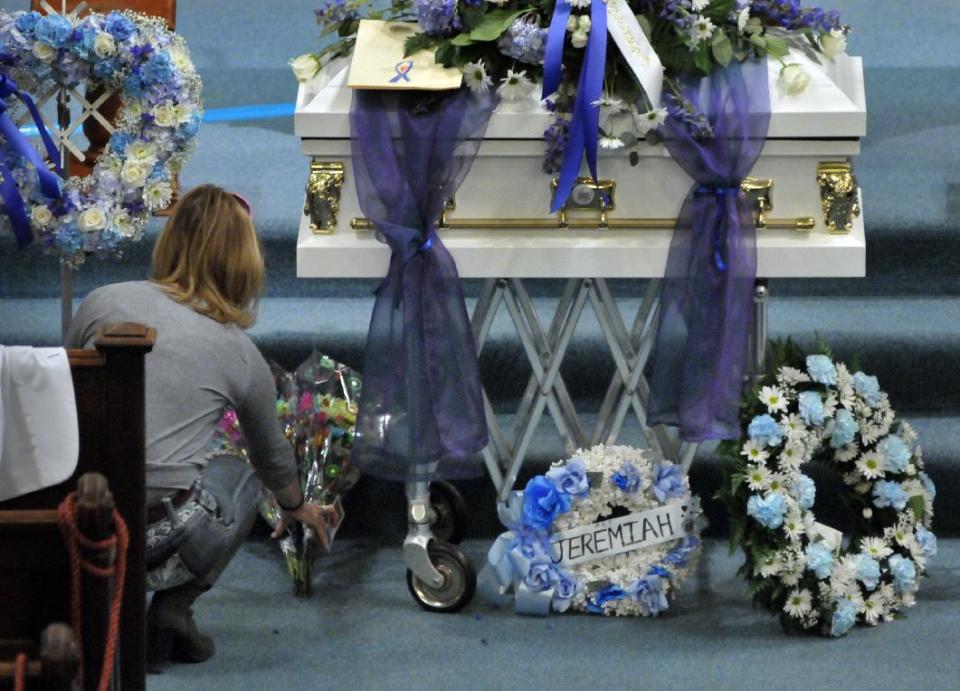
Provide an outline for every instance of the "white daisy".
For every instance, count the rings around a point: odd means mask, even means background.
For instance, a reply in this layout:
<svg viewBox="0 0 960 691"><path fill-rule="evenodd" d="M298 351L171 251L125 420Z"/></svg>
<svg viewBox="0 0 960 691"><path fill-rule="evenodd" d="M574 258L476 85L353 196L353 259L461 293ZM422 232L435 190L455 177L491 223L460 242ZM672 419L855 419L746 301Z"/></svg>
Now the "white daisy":
<svg viewBox="0 0 960 691"><path fill-rule="evenodd" d="M877 625L883 613L884 605L884 599L877 593L875 593L864 601L863 611L865 621L871 625Z"/></svg>
<svg viewBox="0 0 960 691"><path fill-rule="evenodd" d="M759 393L759 400L766 405L769 413L773 414L781 411L785 411L787 407L787 402L783 392L778 387L764 386Z"/></svg>
<svg viewBox="0 0 960 691"><path fill-rule="evenodd" d="M617 150L624 147L624 143L619 137L610 135L603 134L598 139L598 143L601 148L607 150Z"/></svg>
<svg viewBox="0 0 960 691"><path fill-rule="evenodd" d="M780 457L781 467L792 470L798 469L804 462L803 446L795 443L788 443L781 452Z"/></svg>
<svg viewBox="0 0 960 691"><path fill-rule="evenodd" d="M808 614L811 610L812 597L810 592L806 589L792 591L789 595L783 609L788 614L796 618L800 618Z"/></svg>
<svg viewBox="0 0 960 691"><path fill-rule="evenodd" d="M741 455L746 456L747 459L755 463L761 463L767 460L768 454L760 444L752 440L748 440L742 448Z"/></svg>
<svg viewBox="0 0 960 691"><path fill-rule="evenodd" d="M487 93L493 83L487 72L486 68L482 59L475 62L468 63L463 67L464 79L467 86L476 94L483 94Z"/></svg>
<svg viewBox="0 0 960 691"><path fill-rule="evenodd" d="M784 565L776 553L769 555L761 562L760 569L761 576L768 578L776 575L783 570Z"/></svg>
<svg viewBox="0 0 960 691"><path fill-rule="evenodd" d="M802 516L795 514L791 514L784 520L783 527L784 532L791 541L798 541L806 531L806 529Z"/></svg>
<svg viewBox="0 0 960 691"><path fill-rule="evenodd" d="M767 485L767 489L772 492L783 491L785 486L786 479L784 475L780 473L772 473L768 476Z"/></svg>
<svg viewBox="0 0 960 691"><path fill-rule="evenodd" d="M861 551L867 554L876 560L879 561L891 555L893 552L884 539L877 537L869 537L861 539L860 546Z"/></svg>
<svg viewBox="0 0 960 691"><path fill-rule="evenodd" d="M806 431L806 426L802 418L798 414L782 415L779 422L781 426L789 437L794 437Z"/></svg>
<svg viewBox="0 0 960 691"><path fill-rule="evenodd" d="M764 466L751 466L748 470L746 480L750 489L754 491L760 491L767 488L770 473Z"/></svg>
<svg viewBox="0 0 960 691"><path fill-rule="evenodd" d="M147 208L151 210L163 209L170 205L172 198L173 192L171 184L165 181L150 182L145 186L143 194L143 199Z"/></svg>
<svg viewBox="0 0 960 691"><path fill-rule="evenodd" d="M634 112L633 115L634 126L640 136L644 136L651 131L656 129L663 125L666 120L668 112L666 108L656 108L643 113Z"/></svg>
<svg viewBox="0 0 960 691"><path fill-rule="evenodd" d="M705 9L710 5L710 0L691 0L691 9L697 12L700 12Z"/></svg>
<svg viewBox="0 0 960 691"><path fill-rule="evenodd" d="M855 444L847 444L836 451L834 455L834 460L845 463L854 460L859 454L859 447Z"/></svg>
<svg viewBox="0 0 960 691"><path fill-rule="evenodd" d="M711 19L700 15L693 15L690 25L689 34L690 40L694 47L702 41L706 40L712 37L716 29L716 26Z"/></svg>
<svg viewBox="0 0 960 691"><path fill-rule="evenodd" d="M511 68L507 70L507 75L502 79L498 92L502 99L509 101L519 100L528 96L532 90L533 84L530 79L526 76L526 71L516 71Z"/></svg>
<svg viewBox="0 0 960 691"><path fill-rule="evenodd" d="M857 468L866 479L873 480L882 477L885 471L884 459L882 455L874 451L863 454L856 464Z"/></svg>
<svg viewBox="0 0 960 691"><path fill-rule="evenodd" d="M798 369L784 366L780 369L777 375L777 380L783 385L792 385L800 383L809 382L810 378L808 374Z"/></svg>

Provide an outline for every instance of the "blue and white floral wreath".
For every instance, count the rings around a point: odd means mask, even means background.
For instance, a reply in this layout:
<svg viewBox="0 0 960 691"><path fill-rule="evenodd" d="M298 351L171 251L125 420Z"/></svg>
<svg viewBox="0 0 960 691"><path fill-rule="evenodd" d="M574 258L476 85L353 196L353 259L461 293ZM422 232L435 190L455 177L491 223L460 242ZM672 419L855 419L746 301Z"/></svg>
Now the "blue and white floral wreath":
<svg viewBox="0 0 960 691"><path fill-rule="evenodd" d="M895 427L895 414L877 380L819 353L797 363L800 367L782 366L762 381L742 412L745 432L734 467L719 494L731 511L734 543L740 545L747 556L743 571L756 601L781 617L784 627L841 636L859 622L875 625L893 619L899 611L914 604L919 578L924 574L928 559L937 553L937 540L930 530L936 489L925 471L917 436L906 421ZM836 471L848 487L841 500L848 513L847 535L817 522L813 511L817 485L803 470L810 461Z"/></svg>
<svg viewBox="0 0 960 691"><path fill-rule="evenodd" d="M517 613L542 615L572 609L598 614L654 616L667 609L676 588L692 570L699 556L701 523L699 501L691 495L682 467L666 462L652 463L647 452L624 446L596 446L552 467L547 474L533 477L522 492L514 492L506 506L501 507L501 521L510 529L495 541L479 580L479 591L486 600L503 606L513 599Z"/></svg>
<svg viewBox="0 0 960 691"><path fill-rule="evenodd" d="M7 87L0 95L0 116L9 126L12 117L4 112L15 107L2 98L16 94L27 108L28 94L47 96L64 87L79 98L74 88L84 81L119 91L124 102L112 137L90 176L66 180L60 192L52 195L35 156L27 155L6 136L0 151L0 161L12 174L20 194L16 201L4 195L5 216L0 217L0 224L15 233L21 245L30 239L16 221L15 205L28 216L29 228L48 252L59 254L62 262L76 267L90 253L101 257L120 256L124 242L138 240L152 210L166 208L172 197L172 175L180 170L193 149L202 116L201 83L183 38L167 30L163 20L130 12L92 13L82 16L0 11L0 76ZM43 133L39 114L33 118ZM3 127L0 133L7 135L11 127Z"/></svg>

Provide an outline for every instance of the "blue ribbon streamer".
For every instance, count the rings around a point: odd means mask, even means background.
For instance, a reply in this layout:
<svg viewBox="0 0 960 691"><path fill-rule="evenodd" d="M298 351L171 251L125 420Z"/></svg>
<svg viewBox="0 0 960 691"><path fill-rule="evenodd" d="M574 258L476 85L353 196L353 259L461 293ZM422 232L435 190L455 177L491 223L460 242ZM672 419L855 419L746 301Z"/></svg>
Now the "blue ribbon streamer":
<svg viewBox="0 0 960 691"><path fill-rule="evenodd" d="M734 204L742 192L741 187L721 187L701 186L697 188L696 193L700 195L713 195L717 201L717 214L712 233L713 258L715 267L719 272L724 273L728 270L728 264L725 257L725 253L727 240L726 225L725 221L727 216L725 207L733 200Z"/></svg>
<svg viewBox="0 0 960 691"><path fill-rule="evenodd" d="M555 92L559 86L562 76L562 62L563 50L566 33L566 27L571 11L571 7L566 0L557 0L548 33L545 51L542 99L545 99Z"/></svg>
<svg viewBox="0 0 960 691"><path fill-rule="evenodd" d="M581 70L568 140L557 188L550 212L558 212L569 196L578 177L582 160L585 154L593 180L597 180L597 154L599 130L599 107L596 103L601 97L605 65L607 38L607 9L605 0L594 0L591 4L591 27ZM545 61L545 75L548 68ZM558 2L558 6L566 2ZM545 76L545 90L547 85Z"/></svg>
<svg viewBox="0 0 960 691"><path fill-rule="evenodd" d="M49 199L60 199L62 194L60 178L49 170L40 155L18 128L6 112L8 108L7 97L16 96L26 105L36 125L48 155L60 174L59 158L51 137L44 126L38 109L30 96L19 89L15 81L5 74L0 74L0 134L12 148L36 168L42 193ZM10 219L13 232L20 249L32 242L33 236L23 200L11 170L4 164L0 162L0 173L4 177L0 187L0 196L3 200L5 209Z"/></svg>

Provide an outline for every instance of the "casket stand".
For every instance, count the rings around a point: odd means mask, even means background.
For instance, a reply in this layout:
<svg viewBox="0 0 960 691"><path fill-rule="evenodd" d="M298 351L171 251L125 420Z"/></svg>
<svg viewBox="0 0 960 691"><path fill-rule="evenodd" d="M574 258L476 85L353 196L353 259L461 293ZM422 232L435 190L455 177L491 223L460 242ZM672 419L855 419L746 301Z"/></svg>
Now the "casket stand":
<svg viewBox="0 0 960 691"><path fill-rule="evenodd" d="M640 145L640 163L633 168L622 151L600 157L600 181L582 179L563 212L549 216L552 178L542 173L543 133L553 119L532 96L530 101L503 103L493 116L473 168L438 224L440 235L456 261L461 278L485 278L471 321L481 350L499 306L505 304L534 372L518 410L513 439L503 434L489 401L485 401L491 441L483 455L502 502L510 493L543 410L548 408L567 449L614 442L632 409L651 448L689 468L696 450L663 427L647 428L645 410L648 386L643 373L657 324L659 278L663 275L675 219L692 182L661 146ZM852 164L867 126L861 59L844 55L822 66L797 53L786 61L801 63L813 77L808 90L797 96L786 96L778 88L779 63L769 65L772 116L767 145L743 189L757 205L758 280L755 291L751 365L761 369L767 337L767 278L864 277L866 249L861 200ZM297 274L305 278L379 278L385 274L391 251L376 239L371 223L361 217L351 174L349 118L351 90L346 87L348 62L331 63L314 81L299 88L294 129L312 163L297 244ZM616 368L594 430L584 430L559 371L587 300L592 303ZM532 278L566 278L556 313L548 329L541 325L523 281ZM606 281L613 278L652 278L631 329L627 328Z"/></svg>

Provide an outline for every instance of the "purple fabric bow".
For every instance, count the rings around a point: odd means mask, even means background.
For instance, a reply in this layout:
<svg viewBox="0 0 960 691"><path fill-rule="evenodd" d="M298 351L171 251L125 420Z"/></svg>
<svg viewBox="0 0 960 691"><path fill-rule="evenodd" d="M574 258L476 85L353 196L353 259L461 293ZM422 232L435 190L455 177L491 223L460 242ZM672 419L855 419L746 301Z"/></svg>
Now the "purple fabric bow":
<svg viewBox="0 0 960 691"><path fill-rule="evenodd" d="M762 153L769 127L770 111L767 64L757 60L715 69L708 83L695 78L683 86L684 97L706 116L715 136L698 140L680 117L671 114L662 130L665 147L696 183L686 198L674 232L661 291L659 327L652 360L652 376L648 423L677 426L684 441L698 442L710 439L730 439L739 437L739 402L748 356L748 338L752 316L752 298L757 266L754 209L739 188Z"/></svg>
<svg viewBox="0 0 960 691"><path fill-rule="evenodd" d="M452 93L432 96L411 92L354 91L351 115L352 161L358 196L363 213L376 224L379 236L393 251L387 275L378 288L365 351L364 388L352 460L364 471L391 480L429 481L431 477L410 476L430 472L432 463L440 461L439 474L449 477L467 477L483 472L478 463L467 462L488 443L476 349L456 265L433 227L445 204L466 176L479 147L495 103L491 96L476 96L464 89Z"/></svg>

